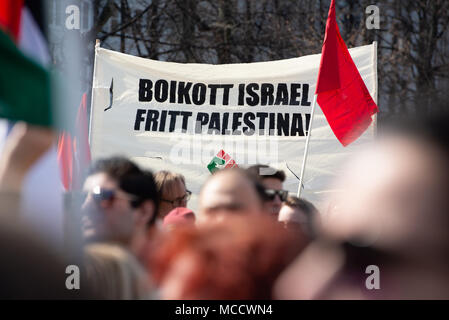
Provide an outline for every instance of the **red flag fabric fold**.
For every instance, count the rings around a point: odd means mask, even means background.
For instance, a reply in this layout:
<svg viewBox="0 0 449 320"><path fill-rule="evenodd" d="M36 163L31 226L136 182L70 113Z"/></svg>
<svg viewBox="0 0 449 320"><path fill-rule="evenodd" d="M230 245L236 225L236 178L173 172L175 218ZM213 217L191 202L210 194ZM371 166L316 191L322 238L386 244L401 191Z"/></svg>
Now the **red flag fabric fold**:
<svg viewBox="0 0 449 320"><path fill-rule="evenodd" d="M316 89L317 101L337 139L345 146L356 140L368 128L372 121L371 116L376 113L378 109L356 67L342 38L336 21L335 4L335 0L332 0L329 11L326 27L326 31L322 49L322 53Z"/></svg>
<svg viewBox="0 0 449 320"><path fill-rule="evenodd" d="M77 173L73 182L72 183L72 189L81 189L86 174L91 162L91 155L89 143L88 138L88 131L87 108L87 95L85 92L82 97L81 103L78 110L76 122L76 126L77 134L74 140L74 148L76 164L76 169Z"/></svg>
<svg viewBox="0 0 449 320"><path fill-rule="evenodd" d="M69 133L64 132L60 135L58 145L58 159L61 173L61 177L65 190L81 190L84 179L91 161L91 154L88 139L87 106L87 96L84 92L78 111L76 121L76 133L73 138Z"/></svg>
<svg viewBox="0 0 449 320"><path fill-rule="evenodd" d="M59 136L58 143L58 148L57 155L60 171L61 176L61 180L65 190L67 191L71 189L72 180L73 174L73 150L72 139L69 133L64 132Z"/></svg>

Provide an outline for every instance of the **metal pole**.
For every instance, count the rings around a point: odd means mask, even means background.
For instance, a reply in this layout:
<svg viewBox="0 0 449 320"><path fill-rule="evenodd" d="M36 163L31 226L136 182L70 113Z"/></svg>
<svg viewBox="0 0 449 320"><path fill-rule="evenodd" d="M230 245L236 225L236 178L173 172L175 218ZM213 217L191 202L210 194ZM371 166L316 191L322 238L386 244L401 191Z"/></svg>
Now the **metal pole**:
<svg viewBox="0 0 449 320"><path fill-rule="evenodd" d="M300 179L297 193L297 197L299 198L301 193L301 186L303 185L303 181L305 169L307 158L312 128L312 126L314 115L316 104L317 99L317 95L315 93L314 95L313 102L312 104L311 115L308 133L306 140L304 154L301 170L300 175Z"/></svg>
<svg viewBox="0 0 449 320"><path fill-rule="evenodd" d="M90 116L89 123L88 138L90 147L92 148L92 134L91 136L92 130L92 124L93 114L94 110L93 110L95 94L94 89L96 76L97 62L97 51L100 47L100 40L96 39L95 47L94 52L95 50L94 62L93 79L92 83L91 100Z"/></svg>

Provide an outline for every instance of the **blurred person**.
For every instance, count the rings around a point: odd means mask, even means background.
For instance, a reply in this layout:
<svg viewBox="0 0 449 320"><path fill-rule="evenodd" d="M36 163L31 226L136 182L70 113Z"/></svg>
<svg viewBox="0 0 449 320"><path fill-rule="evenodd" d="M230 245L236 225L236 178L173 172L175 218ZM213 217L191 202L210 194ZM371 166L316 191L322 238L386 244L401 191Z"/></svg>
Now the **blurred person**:
<svg viewBox="0 0 449 320"><path fill-rule="evenodd" d="M30 125L22 122L17 122L13 127L5 142L1 153L0 170L0 191L9 192L18 192L22 191L22 186L26 175L34 164L48 151L54 142L55 134L53 130L47 128Z"/></svg>
<svg viewBox="0 0 449 320"><path fill-rule="evenodd" d="M83 299L91 296L87 287L81 282L79 290L67 290L66 281L68 276L65 272L68 264L64 257L49 247L43 238L23 217L20 204L24 179L34 164L44 155L54 142L55 135L51 129L31 125L21 122L16 122L12 128L3 147L0 159L0 259L0 299Z"/></svg>
<svg viewBox="0 0 449 320"><path fill-rule="evenodd" d="M313 239L316 233L315 226L316 222L318 218L318 212L315 206L310 202L304 199L293 196L288 196L286 200L283 204L279 213L278 221L282 223L286 229L294 231L298 231L307 235L308 238Z"/></svg>
<svg viewBox="0 0 449 320"><path fill-rule="evenodd" d="M153 273L155 283L158 287L162 299L224 299L270 299L274 281L280 273L293 259L303 246L293 241L289 234L283 231L280 225L265 216L243 216L231 215L224 221L203 225L196 228L179 228L170 233L164 234L160 240L160 244L150 259L149 265Z"/></svg>
<svg viewBox="0 0 449 320"><path fill-rule="evenodd" d="M81 270L80 284L79 289L75 289L69 290L66 286L66 282L71 274L66 274L67 266L71 265L60 255L43 242L41 237L25 224L0 217L0 261L3 261L0 265L0 299L85 299L95 297L92 296L87 283L85 283L82 274L82 266L78 266Z"/></svg>
<svg viewBox="0 0 449 320"><path fill-rule="evenodd" d="M85 258L86 280L89 284L96 299L117 300L136 300L149 299L153 297L152 286L146 271L134 256L126 248L116 244L104 243L94 243L86 246L85 251Z"/></svg>
<svg viewBox="0 0 449 320"><path fill-rule="evenodd" d="M112 157L96 161L92 167L84 185L84 190L88 195L82 207L82 211L84 215L84 229L86 240L93 242L114 242L129 247L134 253L138 253L151 232L155 222L159 199L152 173L148 171L144 171L131 161L122 157Z"/></svg>
<svg viewBox="0 0 449 320"><path fill-rule="evenodd" d="M170 230L176 227L183 226L193 226L195 223L195 219L196 221L195 215L193 211L187 208L178 207L169 212L164 218L163 223L164 228Z"/></svg>
<svg viewBox="0 0 449 320"><path fill-rule="evenodd" d="M200 191L199 200L199 208L198 223L207 222L213 220L219 220L231 214L243 215L260 215L265 213L264 202L266 198L265 191L260 182L243 169L237 168L219 170L211 176L205 183Z"/></svg>
<svg viewBox="0 0 449 320"><path fill-rule="evenodd" d="M283 183L286 178L284 171L275 169L267 165L253 165L247 169L250 173L257 177L261 180L267 194L267 198L265 204L270 215L277 219L282 205L282 202L285 201L288 195L288 191L283 190Z"/></svg>
<svg viewBox="0 0 449 320"><path fill-rule="evenodd" d="M159 201L158 218L162 220L170 211L178 207L186 207L189 200L191 196L191 192L186 189L185 179L183 175L163 170L155 173L154 177L159 197Z"/></svg>
<svg viewBox="0 0 449 320"><path fill-rule="evenodd" d="M0 211L0 217L4 217L11 221L15 221L22 224L23 217L21 213L21 202L24 180L32 167L50 148L55 138L53 130L46 128L31 125L21 122L17 122L12 128L1 151L0 162L0 198L1 202Z"/></svg>
<svg viewBox="0 0 449 320"><path fill-rule="evenodd" d="M304 253L281 278L277 287L277 297L282 299L303 298L352 299L449 299L449 293L449 196L449 131L447 125L449 118L446 114L409 123L396 123L375 143L348 163L336 185L341 190L331 201L330 209L322 219L322 231L332 244L324 245L317 243L308 247ZM366 272L368 265L379 269L379 288L369 290L366 283L370 274ZM304 273L308 275L305 281Z"/></svg>

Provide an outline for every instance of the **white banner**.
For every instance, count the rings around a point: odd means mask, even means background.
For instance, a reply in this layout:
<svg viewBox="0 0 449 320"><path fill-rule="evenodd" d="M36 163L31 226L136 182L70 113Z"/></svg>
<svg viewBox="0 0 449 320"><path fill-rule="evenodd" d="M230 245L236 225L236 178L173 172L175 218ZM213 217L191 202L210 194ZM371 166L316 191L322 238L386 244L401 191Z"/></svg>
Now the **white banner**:
<svg viewBox="0 0 449 320"><path fill-rule="evenodd" d="M97 47L93 85L90 139L93 159L115 155L126 155L141 165L156 171L164 169L180 173L186 177L187 187L195 194L188 206L196 210L196 195L213 170L233 166L246 167L257 163L268 164L285 171L287 178L284 187L295 195L297 190L306 137L309 129L311 107L321 55L313 55L278 61L243 64L215 65L203 64L184 64L155 61L132 56ZM321 110L317 108L315 112L302 196L314 202L319 201L326 192L330 192L330 182L344 158L374 136L374 125L357 141L345 148L335 138ZM354 48L349 50L358 69L375 101L377 80L376 63L376 46L373 44Z"/></svg>

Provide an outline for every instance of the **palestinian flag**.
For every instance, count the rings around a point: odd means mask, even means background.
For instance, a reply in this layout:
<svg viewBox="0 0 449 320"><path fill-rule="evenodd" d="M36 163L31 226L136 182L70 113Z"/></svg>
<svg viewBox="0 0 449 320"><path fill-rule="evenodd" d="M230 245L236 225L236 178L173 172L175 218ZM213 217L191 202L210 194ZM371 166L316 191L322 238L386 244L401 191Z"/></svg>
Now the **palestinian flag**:
<svg viewBox="0 0 449 320"><path fill-rule="evenodd" d="M46 68L50 60L43 30L43 1L33 0L28 1L20 0L0 0L0 7L0 117L16 121L24 121L34 125L51 126L53 122L51 108L50 75Z"/></svg>
<svg viewBox="0 0 449 320"><path fill-rule="evenodd" d="M13 121L24 121L34 125L49 126L54 124L50 100L50 78L48 70L51 61L44 29L45 23L43 17L45 1L35 0L26 1L22 0L0 0L0 126L10 127ZM21 212L23 219L51 245L57 250L63 253L63 245L69 239L65 237L63 190L57 160L56 146L54 146L38 160L28 172L23 183L21 195Z"/></svg>

